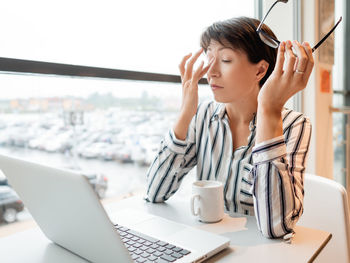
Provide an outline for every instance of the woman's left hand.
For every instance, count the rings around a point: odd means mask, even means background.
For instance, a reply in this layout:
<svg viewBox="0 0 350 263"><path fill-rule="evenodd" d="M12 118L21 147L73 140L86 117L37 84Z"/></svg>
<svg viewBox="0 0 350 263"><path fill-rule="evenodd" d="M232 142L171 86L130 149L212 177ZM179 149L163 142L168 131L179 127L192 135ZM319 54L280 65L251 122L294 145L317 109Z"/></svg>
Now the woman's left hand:
<svg viewBox="0 0 350 263"><path fill-rule="evenodd" d="M281 112L284 105L287 101L290 98L295 94L305 88L313 68L314 62L312 50L309 44L305 42L301 45L298 41L288 41L280 44L278 51L276 63L274 70L261 89L258 96L258 107L271 112ZM292 50L292 46L296 52L296 56Z"/></svg>

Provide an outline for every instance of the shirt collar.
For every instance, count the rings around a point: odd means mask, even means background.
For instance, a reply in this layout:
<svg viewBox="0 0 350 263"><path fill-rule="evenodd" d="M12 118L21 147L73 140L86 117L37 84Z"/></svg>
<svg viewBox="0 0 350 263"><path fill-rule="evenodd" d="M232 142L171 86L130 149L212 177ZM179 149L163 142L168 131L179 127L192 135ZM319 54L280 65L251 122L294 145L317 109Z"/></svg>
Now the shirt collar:
<svg viewBox="0 0 350 263"><path fill-rule="evenodd" d="M211 121L214 121L219 119L223 119L226 113L225 104L221 103L219 103L216 107L214 113L211 118Z"/></svg>
<svg viewBox="0 0 350 263"><path fill-rule="evenodd" d="M212 114L211 121L219 120L217 119L222 119L224 118L226 114L226 110L225 105L224 103L219 103L216 108L213 115ZM252 120L250 121L249 128L251 132L255 130L256 126L256 113L254 113L253 116Z"/></svg>
<svg viewBox="0 0 350 263"><path fill-rule="evenodd" d="M249 125L249 129L251 132L255 130L256 126L256 113L254 113L253 116L252 120L251 120Z"/></svg>

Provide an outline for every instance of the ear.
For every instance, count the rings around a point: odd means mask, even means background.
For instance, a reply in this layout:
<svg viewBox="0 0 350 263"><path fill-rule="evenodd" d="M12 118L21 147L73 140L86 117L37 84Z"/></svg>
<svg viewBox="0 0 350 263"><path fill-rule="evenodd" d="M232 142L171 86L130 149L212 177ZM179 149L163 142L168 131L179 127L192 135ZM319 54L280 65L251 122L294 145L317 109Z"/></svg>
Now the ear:
<svg viewBox="0 0 350 263"><path fill-rule="evenodd" d="M260 81L266 74L269 67L269 63L264 60L262 60L255 65L257 65L257 69L256 74L257 81Z"/></svg>

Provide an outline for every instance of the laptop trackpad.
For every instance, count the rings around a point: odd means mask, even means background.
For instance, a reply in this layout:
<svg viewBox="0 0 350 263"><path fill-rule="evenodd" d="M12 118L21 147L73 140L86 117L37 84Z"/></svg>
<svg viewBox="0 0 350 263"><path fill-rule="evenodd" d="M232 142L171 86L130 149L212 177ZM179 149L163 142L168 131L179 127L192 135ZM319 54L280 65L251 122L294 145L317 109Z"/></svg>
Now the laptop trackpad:
<svg viewBox="0 0 350 263"><path fill-rule="evenodd" d="M135 230L151 236L159 238L159 239L168 237L186 228L186 226L172 222L168 221L168 220L157 217L155 217L148 220L135 224L133 228Z"/></svg>

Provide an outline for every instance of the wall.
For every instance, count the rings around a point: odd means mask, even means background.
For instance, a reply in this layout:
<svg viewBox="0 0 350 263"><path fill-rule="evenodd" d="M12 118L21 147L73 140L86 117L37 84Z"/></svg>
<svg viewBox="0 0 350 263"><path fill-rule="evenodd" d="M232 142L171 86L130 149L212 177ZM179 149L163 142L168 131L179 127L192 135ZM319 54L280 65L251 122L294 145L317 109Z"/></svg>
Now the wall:
<svg viewBox="0 0 350 263"><path fill-rule="evenodd" d="M303 110L307 116L309 116L313 125L313 137L311 142L309 164L307 172L316 174L325 177L333 179L333 151L332 128L333 128L332 115L330 108L332 104L332 93L327 93L321 92L321 81L320 77L321 73L321 69L326 69L332 71L333 65L323 64L319 61L318 51L315 51L314 55L315 61L315 65L313 73L310 78L308 86L303 93ZM313 44L317 43L319 39L318 35L319 17L318 19L319 9L319 1L315 0L302 1L302 40L306 40Z"/></svg>

